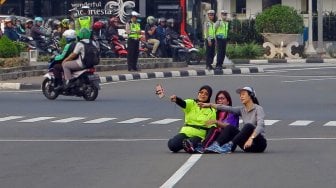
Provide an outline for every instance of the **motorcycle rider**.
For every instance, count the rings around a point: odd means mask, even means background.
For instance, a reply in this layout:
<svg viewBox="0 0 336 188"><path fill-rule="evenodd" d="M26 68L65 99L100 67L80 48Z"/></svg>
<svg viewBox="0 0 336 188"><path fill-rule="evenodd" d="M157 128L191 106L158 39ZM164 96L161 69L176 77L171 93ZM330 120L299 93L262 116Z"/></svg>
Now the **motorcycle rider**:
<svg viewBox="0 0 336 188"><path fill-rule="evenodd" d="M64 48L62 53L56 56L53 59L49 66L49 70L51 68L53 68L53 72L55 79L55 90L58 90L62 88L63 87L62 84L63 84L62 79L62 71L63 73L62 61L72 53L75 47L76 43L76 33L74 30L70 29L68 30L66 30L62 35L65 39L66 40L66 44Z"/></svg>
<svg viewBox="0 0 336 188"><path fill-rule="evenodd" d="M78 39L81 41L76 44L76 45L74 49L70 55L63 60L62 65L64 73L65 81L65 87L66 89L69 85L70 80L72 77L71 71L76 71L81 70L85 68L85 64L84 66L82 60L85 56L85 48L83 43L89 44L88 43L92 42L94 46L98 48L96 42L95 42L90 39L91 37L91 32L90 30L86 28L81 28L78 34Z"/></svg>
<svg viewBox="0 0 336 188"><path fill-rule="evenodd" d="M27 36L31 36L31 29L33 26L33 20L29 19L25 22L25 31Z"/></svg>
<svg viewBox="0 0 336 188"><path fill-rule="evenodd" d="M162 55L162 57L167 57L167 49L166 32L166 19L162 17L163 18L159 18L159 24L156 30L160 44L159 48L160 48Z"/></svg>
<svg viewBox="0 0 336 188"><path fill-rule="evenodd" d="M156 52L160 44L160 42L157 38L157 33L156 31L157 27L155 23L155 18L152 16L148 16L147 21L147 23L145 27L145 33L146 39L149 44L153 44L152 52L150 54L151 57L156 57Z"/></svg>
<svg viewBox="0 0 336 188"><path fill-rule="evenodd" d="M15 30L12 19L10 18L6 18L4 21L5 25L4 30L4 35L8 37L9 39L13 41L17 41L19 38L19 36Z"/></svg>
<svg viewBox="0 0 336 188"><path fill-rule="evenodd" d="M117 17L113 17L109 19L109 25L107 29L106 35L106 39L108 39L109 41L113 38L112 37L116 35L119 36L118 29L117 31L118 27L118 24L119 22Z"/></svg>
<svg viewBox="0 0 336 188"><path fill-rule="evenodd" d="M178 61L178 48L176 47L171 47L174 46L173 41L174 40L178 39L179 35L175 30L174 28L175 20L171 18L167 20L167 26L166 33L167 43L170 47L169 53L172 57L174 62L175 61Z"/></svg>
<svg viewBox="0 0 336 188"><path fill-rule="evenodd" d="M31 29L31 36L36 42L37 46L41 47L44 43L45 45L45 41L42 36L50 36L50 32L49 34L45 29L41 27L43 22L43 21L42 17L37 17L34 19L35 23Z"/></svg>

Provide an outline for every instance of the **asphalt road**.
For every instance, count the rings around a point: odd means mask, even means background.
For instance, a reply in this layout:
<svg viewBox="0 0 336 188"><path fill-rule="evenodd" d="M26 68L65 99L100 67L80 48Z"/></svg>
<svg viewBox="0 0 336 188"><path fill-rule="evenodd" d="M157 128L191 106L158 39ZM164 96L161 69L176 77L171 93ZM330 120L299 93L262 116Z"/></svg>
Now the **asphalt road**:
<svg viewBox="0 0 336 188"><path fill-rule="evenodd" d="M235 75L144 80L104 84L97 100L93 102L87 102L80 98L70 97L61 97L53 101L46 100L39 91L26 91L22 92L0 91L1 110L0 117L0 162L1 166L0 179L1 187L25 187L29 188L50 187L88 188L119 187L177 187L292 187L319 187L334 188L336 184L335 173L336 136L335 67L305 67L295 68L287 67L267 68L264 73L253 75ZM234 93L236 88L247 85L255 87L258 98L266 113L268 146L266 152L261 154L246 154L239 150L234 154L220 155L215 154L191 155L182 152L175 154L169 152L166 145L168 139L176 134L183 121L183 115L179 107L163 99L158 99L153 89L158 82L165 86L167 95L175 94L183 98L195 97L200 86L207 84L212 86L215 92L221 89L227 89L231 94L235 105L239 105L238 95Z"/></svg>

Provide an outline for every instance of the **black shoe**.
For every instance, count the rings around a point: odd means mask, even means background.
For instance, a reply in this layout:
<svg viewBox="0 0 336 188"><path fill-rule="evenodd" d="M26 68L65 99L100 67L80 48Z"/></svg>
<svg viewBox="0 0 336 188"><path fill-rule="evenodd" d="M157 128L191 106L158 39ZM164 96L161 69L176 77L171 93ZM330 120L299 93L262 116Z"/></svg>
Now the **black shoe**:
<svg viewBox="0 0 336 188"><path fill-rule="evenodd" d="M216 66L216 68L214 69L218 70L222 70L224 68L221 66Z"/></svg>
<svg viewBox="0 0 336 188"><path fill-rule="evenodd" d="M190 154L195 152L195 149L192 142L188 139L184 139L186 140L183 140L183 148L187 153L191 153Z"/></svg>

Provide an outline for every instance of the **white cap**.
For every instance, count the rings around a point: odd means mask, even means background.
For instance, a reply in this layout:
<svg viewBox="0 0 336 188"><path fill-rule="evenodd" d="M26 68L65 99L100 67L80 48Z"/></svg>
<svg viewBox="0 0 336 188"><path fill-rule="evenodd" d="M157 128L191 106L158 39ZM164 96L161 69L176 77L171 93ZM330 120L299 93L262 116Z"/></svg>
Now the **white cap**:
<svg viewBox="0 0 336 188"><path fill-rule="evenodd" d="M132 16L136 16L137 17L141 15L137 12L135 11L134 11L132 11L131 14Z"/></svg>
<svg viewBox="0 0 336 188"><path fill-rule="evenodd" d="M249 92L253 95L256 96L255 90L251 87L247 86L246 87L240 88L235 91L237 92L235 93L240 94L241 91L244 90Z"/></svg>
<svg viewBox="0 0 336 188"><path fill-rule="evenodd" d="M213 10L209 10L208 9L207 14L215 14L215 11Z"/></svg>
<svg viewBox="0 0 336 188"><path fill-rule="evenodd" d="M221 14L228 14L228 11L226 10L221 10Z"/></svg>

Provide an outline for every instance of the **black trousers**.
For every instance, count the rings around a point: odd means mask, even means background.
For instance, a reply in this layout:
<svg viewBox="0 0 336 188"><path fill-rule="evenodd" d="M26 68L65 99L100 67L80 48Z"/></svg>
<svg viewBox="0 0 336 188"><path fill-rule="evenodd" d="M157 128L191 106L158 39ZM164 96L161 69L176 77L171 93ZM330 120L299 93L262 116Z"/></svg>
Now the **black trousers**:
<svg viewBox="0 0 336 188"><path fill-rule="evenodd" d="M173 152L177 152L183 149L183 140L188 139L192 142L193 146L197 147L199 143L200 144L202 139L201 138L196 136L194 137L188 137L184 134L183 133L179 133L168 141L168 148Z"/></svg>
<svg viewBox="0 0 336 188"><path fill-rule="evenodd" d="M127 41L127 52L128 50L127 58L128 70L138 70L137 65L139 53L139 40L137 40L129 38Z"/></svg>
<svg viewBox="0 0 336 188"><path fill-rule="evenodd" d="M227 39L217 38L217 60L216 67L222 67L223 63L225 58L226 52Z"/></svg>
<svg viewBox="0 0 336 188"><path fill-rule="evenodd" d="M212 39L211 40L212 45L210 46L209 47L208 40L205 40L206 46L206 66L209 67L210 67L213 62L215 54L215 41L216 40Z"/></svg>
<svg viewBox="0 0 336 188"><path fill-rule="evenodd" d="M255 138L253 140L252 146L248 148L244 149L244 145L245 143L249 138L253 132L255 128L256 127L252 124L245 124L241 130L242 131L240 131L236 128L232 126L228 126L223 129L220 133L216 140L220 145L222 145L230 141L234 144L232 151L234 151L237 145L244 151L247 152L264 152L267 146L267 142L263 135L260 134Z"/></svg>

